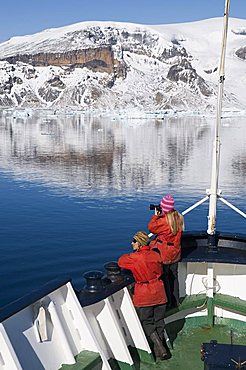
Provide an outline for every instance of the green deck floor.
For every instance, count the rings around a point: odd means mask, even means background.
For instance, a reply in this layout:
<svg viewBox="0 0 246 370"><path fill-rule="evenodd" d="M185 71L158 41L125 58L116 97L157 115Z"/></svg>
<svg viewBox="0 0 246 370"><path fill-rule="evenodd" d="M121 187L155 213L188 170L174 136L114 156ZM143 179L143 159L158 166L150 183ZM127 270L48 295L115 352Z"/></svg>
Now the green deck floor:
<svg viewBox="0 0 246 370"><path fill-rule="evenodd" d="M194 327L188 324L178 333L175 339L170 337L173 342L172 357L171 359L164 361L157 361L156 364L151 365L141 364L139 369L144 370L154 369L173 370L204 370L204 364L200 358L200 354L201 344L204 342L210 342L210 340L216 340L220 343L229 344L231 343L231 334L232 332L233 343L236 344L246 345L246 334L245 329L235 329L230 323L227 325L216 325L213 327L209 327L205 325Z"/></svg>

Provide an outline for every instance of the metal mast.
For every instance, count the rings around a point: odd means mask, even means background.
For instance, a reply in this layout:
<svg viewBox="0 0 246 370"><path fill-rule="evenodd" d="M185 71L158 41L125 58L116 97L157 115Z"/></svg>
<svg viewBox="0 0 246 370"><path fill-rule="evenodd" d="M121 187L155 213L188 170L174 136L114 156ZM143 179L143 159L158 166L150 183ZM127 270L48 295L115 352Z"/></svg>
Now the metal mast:
<svg viewBox="0 0 246 370"><path fill-rule="evenodd" d="M225 60L227 37L230 0L225 0L224 22L223 25L223 33L221 51L219 70L219 81L217 102L216 117L215 135L213 151L212 169L211 176L211 180L209 206L208 224L208 228L207 233L210 235L215 235L216 229L216 212L217 204L218 182L219 174L220 152L220 130L221 124L222 102L223 92L224 88L225 72Z"/></svg>

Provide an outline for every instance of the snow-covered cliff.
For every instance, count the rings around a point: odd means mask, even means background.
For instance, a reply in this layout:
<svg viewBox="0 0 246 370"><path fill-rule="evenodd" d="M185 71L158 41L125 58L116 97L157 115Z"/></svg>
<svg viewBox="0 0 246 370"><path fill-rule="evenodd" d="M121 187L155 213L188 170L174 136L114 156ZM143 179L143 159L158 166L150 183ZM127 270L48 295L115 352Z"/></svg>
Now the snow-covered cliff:
<svg viewBox="0 0 246 370"><path fill-rule="evenodd" d="M222 27L222 19L214 18L197 22L179 24L151 26L123 23L101 22L84 22L56 29L49 29L33 35L12 38L0 45L0 106L43 107L110 110L125 110L135 108L146 111L169 110L189 110L210 111L215 109ZM224 107L231 110L246 109L246 99L245 87L246 79L246 20L231 19L229 25L226 67L225 100Z"/></svg>

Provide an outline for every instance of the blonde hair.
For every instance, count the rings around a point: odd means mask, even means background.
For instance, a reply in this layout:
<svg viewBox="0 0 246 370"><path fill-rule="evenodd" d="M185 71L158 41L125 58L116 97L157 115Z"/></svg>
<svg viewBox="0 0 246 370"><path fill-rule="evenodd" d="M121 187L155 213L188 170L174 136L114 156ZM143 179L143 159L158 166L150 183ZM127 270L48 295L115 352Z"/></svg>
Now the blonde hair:
<svg viewBox="0 0 246 370"><path fill-rule="evenodd" d="M147 233L143 231L138 231L133 237L140 245L141 246L146 246L148 244L149 238Z"/></svg>
<svg viewBox="0 0 246 370"><path fill-rule="evenodd" d="M184 229L184 220L183 215L181 215L178 211L174 210L172 210L165 214L170 228L173 235L176 235L178 231L183 231Z"/></svg>

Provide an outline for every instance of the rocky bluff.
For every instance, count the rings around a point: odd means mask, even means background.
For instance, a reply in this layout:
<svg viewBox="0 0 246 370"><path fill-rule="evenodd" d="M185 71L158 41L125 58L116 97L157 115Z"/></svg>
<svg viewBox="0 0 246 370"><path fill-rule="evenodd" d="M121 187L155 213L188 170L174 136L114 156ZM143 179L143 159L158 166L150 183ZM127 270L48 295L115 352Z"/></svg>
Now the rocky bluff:
<svg viewBox="0 0 246 370"><path fill-rule="evenodd" d="M105 46L105 47L82 49L83 50L75 50L64 52L52 53L46 52L42 52L35 54L20 54L14 55L1 60L5 60L11 64L16 64L17 62L21 62L27 64L37 67L54 66L66 66L85 67L95 72L102 72L113 73L117 77L125 77L126 70L124 65L123 60L120 61L114 57L114 53L111 46Z"/></svg>
<svg viewBox="0 0 246 370"><path fill-rule="evenodd" d="M176 26L171 33L167 25L166 31L161 28L134 24L105 22L82 22L77 24L56 29L46 30L37 34L14 38L0 44L0 106L41 107L111 110L122 110L136 108L142 110L213 110L216 104L217 78L217 61L211 63L202 57L207 54L203 50L201 59L193 48L193 41L190 35L186 38L185 27L182 34L177 31ZM226 94L225 100L236 108L241 105L236 94ZM206 40L209 36L203 34L199 29L201 23L194 23L194 29L195 41L199 37ZM245 60L245 48L241 47L237 53L238 57ZM209 44L205 41L204 45Z"/></svg>

